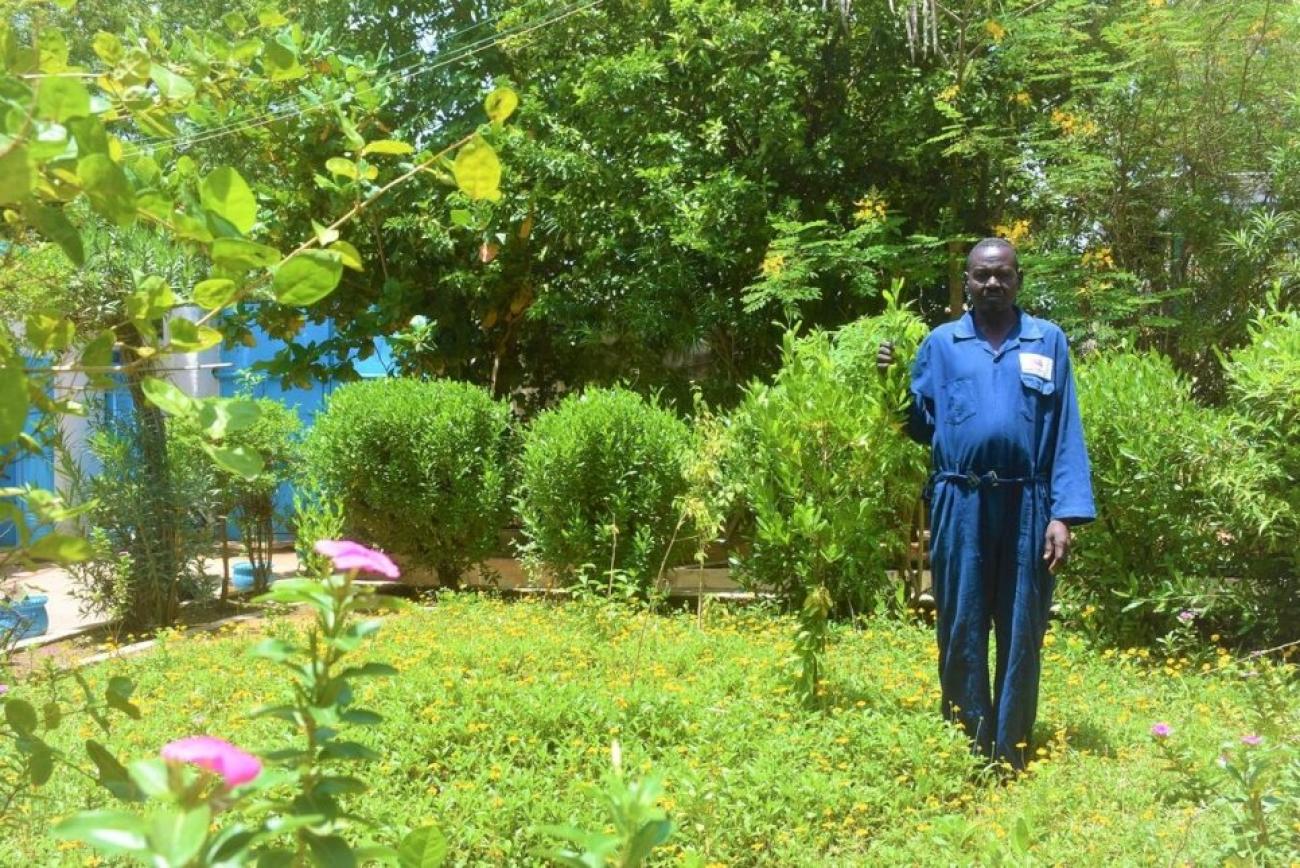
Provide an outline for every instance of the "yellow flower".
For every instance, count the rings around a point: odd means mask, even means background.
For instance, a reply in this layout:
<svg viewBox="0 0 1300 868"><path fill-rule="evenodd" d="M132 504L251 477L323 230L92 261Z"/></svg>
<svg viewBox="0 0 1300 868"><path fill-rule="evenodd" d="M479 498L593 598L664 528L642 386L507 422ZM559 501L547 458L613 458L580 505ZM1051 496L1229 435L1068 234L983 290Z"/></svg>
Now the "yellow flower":
<svg viewBox="0 0 1300 868"><path fill-rule="evenodd" d="M937 98L942 101L949 102L955 98L959 92L959 88L956 84L952 84L940 92Z"/></svg>
<svg viewBox="0 0 1300 868"><path fill-rule="evenodd" d="M995 43L1001 42L1005 38L1007 30L999 23L995 20L990 19L984 23L984 29Z"/></svg>
<svg viewBox="0 0 1300 868"><path fill-rule="evenodd" d="M1026 219L1021 219L1008 224L1000 224L994 227L995 234L1018 246L1030 236L1030 222Z"/></svg>
<svg viewBox="0 0 1300 868"><path fill-rule="evenodd" d="M761 266L762 273L768 277L773 277L780 274L784 270L785 262L785 258L783 254L772 253L765 258Z"/></svg>
<svg viewBox="0 0 1300 868"><path fill-rule="evenodd" d="M1029 107L1032 101L1029 93L1021 90L1012 97L1013 101L1023 107Z"/></svg>
<svg viewBox="0 0 1300 868"><path fill-rule="evenodd" d="M855 202L857 209L854 215L855 221L859 223L883 220L887 214L888 202L873 188L867 195Z"/></svg>

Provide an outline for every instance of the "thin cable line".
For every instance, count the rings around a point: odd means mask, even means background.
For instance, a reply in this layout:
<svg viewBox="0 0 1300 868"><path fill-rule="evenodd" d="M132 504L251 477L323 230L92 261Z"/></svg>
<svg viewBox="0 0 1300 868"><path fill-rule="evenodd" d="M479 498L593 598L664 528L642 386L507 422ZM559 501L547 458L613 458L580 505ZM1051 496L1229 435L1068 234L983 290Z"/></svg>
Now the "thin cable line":
<svg viewBox="0 0 1300 868"><path fill-rule="evenodd" d="M605 0L588 0L568 6L563 12L537 22L511 30L503 31L451 52L450 56L424 64L415 65L379 84L385 87L434 70L485 51L509 39L524 36L578 13L599 5ZM345 102L350 94L293 111L274 113L244 120L233 126L204 131L194 136L163 140L143 147L122 149L124 158L150 153L161 147L187 147L260 127L281 120L289 120Z"/></svg>
<svg viewBox="0 0 1300 868"><path fill-rule="evenodd" d="M469 32L500 20L507 12L503 11L495 15L447 35L444 41L452 40ZM137 146L151 145L174 141L176 137L154 136L136 140L131 143ZM384 65L391 68L400 60L409 56L421 53L422 49L417 47L388 59ZM250 117L203 130L203 134L237 127L247 122ZM250 81L271 81L266 76L254 76L245 80ZM441 52L432 58L425 58L421 63L435 59L447 52ZM97 73L87 73L86 77L95 78ZM420 64L413 64L405 69L414 68ZM266 114L281 114L278 112L271 112Z"/></svg>

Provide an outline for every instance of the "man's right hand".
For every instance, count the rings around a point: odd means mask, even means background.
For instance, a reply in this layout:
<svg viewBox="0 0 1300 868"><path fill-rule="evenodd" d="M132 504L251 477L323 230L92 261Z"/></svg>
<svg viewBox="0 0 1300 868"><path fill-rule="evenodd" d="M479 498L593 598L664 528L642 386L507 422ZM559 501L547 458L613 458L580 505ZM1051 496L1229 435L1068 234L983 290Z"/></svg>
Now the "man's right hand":
<svg viewBox="0 0 1300 868"><path fill-rule="evenodd" d="M879 345L876 361L878 370L883 373L891 367L894 363L893 343L887 340Z"/></svg>

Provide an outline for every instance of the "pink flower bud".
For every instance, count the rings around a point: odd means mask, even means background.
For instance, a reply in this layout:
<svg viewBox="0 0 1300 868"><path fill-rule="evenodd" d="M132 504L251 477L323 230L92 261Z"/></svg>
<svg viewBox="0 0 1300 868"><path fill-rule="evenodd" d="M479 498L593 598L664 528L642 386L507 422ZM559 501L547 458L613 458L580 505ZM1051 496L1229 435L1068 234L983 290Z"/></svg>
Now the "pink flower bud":
<svg viewBox="0 0 1300 868"><path fill-rule="evenodd" d="M1263 741L1262 737L1257 734L1251 734L1243 735L1240 740L1242 744L1249 746L1257 746Z"/></svg>
<svg viewBox="0 0 1300 868"><path fill-rule="evenodd" d="M1153 738L1164 739L1170 736L1172 732L1172 728L1166 722L1157 722L1151 727L1150 732Z"/></svg>

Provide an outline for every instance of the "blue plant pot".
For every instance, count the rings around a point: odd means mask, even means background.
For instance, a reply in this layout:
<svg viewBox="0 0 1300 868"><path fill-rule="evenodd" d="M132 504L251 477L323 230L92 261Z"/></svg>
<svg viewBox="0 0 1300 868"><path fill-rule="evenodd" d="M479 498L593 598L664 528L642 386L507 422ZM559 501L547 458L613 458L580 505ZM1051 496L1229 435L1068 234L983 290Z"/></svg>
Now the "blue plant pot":
<svg viewBox="0 0 1300 868"><path fill-rule="evenodd" d="M46 606L49 598L45 595L35 595L13 603L0 603L0 637L8 637L14 641L40 636L48 632L49 626L49 618Z"/></svg>
<svg viewBox="0 0 1300 868"><path fill-rule="evenodd" d="M253 588L255 581L253 564L247 562L237 562L232 565L231 587L237 591L246 591Z"/></svg>

